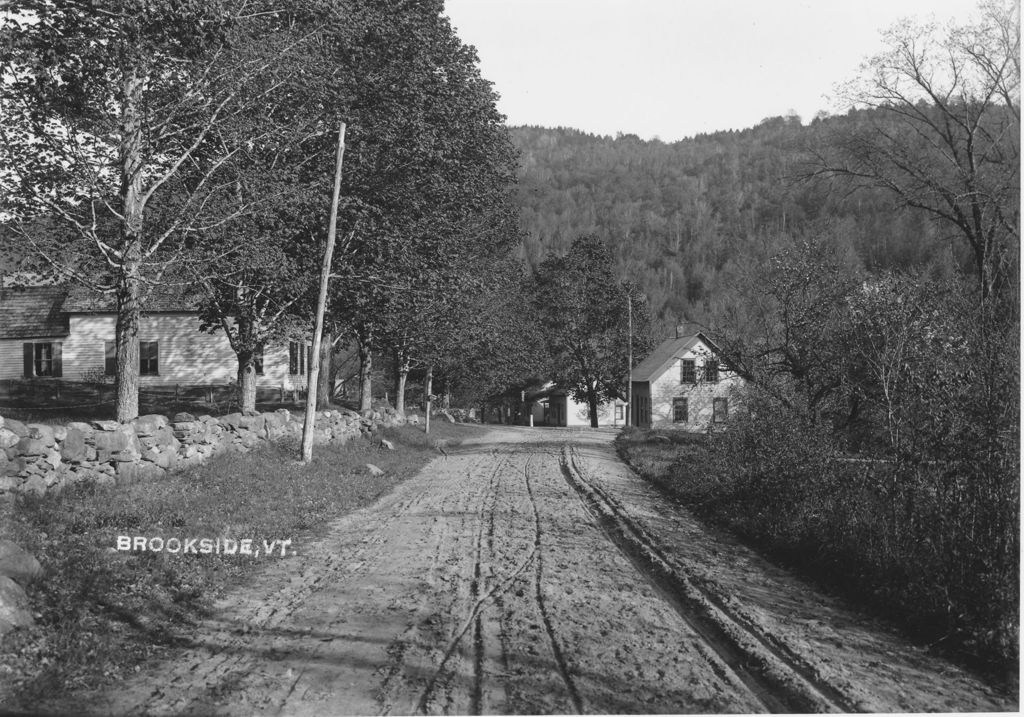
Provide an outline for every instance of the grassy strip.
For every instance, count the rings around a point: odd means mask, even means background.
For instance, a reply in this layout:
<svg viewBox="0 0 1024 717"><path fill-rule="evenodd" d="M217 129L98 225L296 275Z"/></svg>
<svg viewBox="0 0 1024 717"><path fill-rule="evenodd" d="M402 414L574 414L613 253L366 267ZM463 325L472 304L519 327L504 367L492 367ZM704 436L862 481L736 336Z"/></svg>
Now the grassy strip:
<svg viewBox="0 0 1024 717"><path fill-rule="evenodd" d="M221 454L204 465L169 476L164 480L108 489L81 486L56 497L22 498L0 510L0 536L13 539L40 559L47 576L28 590L37 625L12 632L0 639L0 702L10 707L31 705L37 698L111 682L133 671L141 661L171 648L208 609L217 596L267 565L267 556L169 554L165 552L117 552L117 536L253 539L253 545L288 539L301 551L301 539L323 531L327 522L370 503L411 476L438 454L433 447L439 439L453 446L480 427L435 422L428 437L416 425L387 429L382 434L396 445L397 451L382 451L368 440L355 438L345 445L317 447L308 467L296 463L297 446L269 445L248 454ZM385 475L371 476L367 462L382 468Z"/></svg>

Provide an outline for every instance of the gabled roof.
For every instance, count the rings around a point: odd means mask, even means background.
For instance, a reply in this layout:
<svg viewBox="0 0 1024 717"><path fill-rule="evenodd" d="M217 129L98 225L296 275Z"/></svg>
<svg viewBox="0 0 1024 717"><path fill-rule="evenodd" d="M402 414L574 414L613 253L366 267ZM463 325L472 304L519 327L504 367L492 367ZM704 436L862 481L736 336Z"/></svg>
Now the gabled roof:
<svg viewBox="0 0 1024 717"><path fill-rule="evenodd" d="M61 308L69 289L61 286L31 286L29 287L9 287L0 289L0 339L43 338L68 336L69 332L68 318Z"/></svg>
<svg viewBox="0 0 1024 717"><path fill-rule="evenodd" d="M631 371L631 381L637 382L652 381L662 375L674 361L690 350L702 343L716 355L720 353L715 344L702 333L698 333L666 340L658 346L638 365Z"/></svg>
<svg viewBox="0 0 1024 717"><path fill-rule="evenodd" d="M0 339L23 339L61 337L69 335L69 313L114 313L116 309L116 298L111 294L103 294L81 287L45 285L45 286L8 287L0 288ZM143 313L192 313L197 310L198 301L194 292L185 287L168 285L157 287L143 302Z"/></svg>
<svg viewBox="0 0 1024 717"><path fill-rule="evenodd" d="M142 312L147 313L165 313L195 312L198 307L198 299L190 287L169 284L155 286L147 293L145 288L141 289L142 297ZM116 311L116 297L112 294L104 294L79 286L69 288L67 299L64 303L64 311L70 313L112 313Z"/></svg>

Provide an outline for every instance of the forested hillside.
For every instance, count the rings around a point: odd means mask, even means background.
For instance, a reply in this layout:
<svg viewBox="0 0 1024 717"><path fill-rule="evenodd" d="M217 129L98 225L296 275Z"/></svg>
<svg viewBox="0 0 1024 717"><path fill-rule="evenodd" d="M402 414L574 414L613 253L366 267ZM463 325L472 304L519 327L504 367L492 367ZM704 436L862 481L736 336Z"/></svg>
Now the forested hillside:
<svg viewBox="0 0 1024 717"><path fill-rule="evenodd" d="M752 129L713 133L673 143L640 140L636 135L596 136L565 128L518 127L512 132L521 154L519 200L525 237L521 252L528 265L535 268L549 252L564 253L577 235L593 234L607 241L614 251L621 276L638 282L648 295L654 315L667 327L683 316L701 320L740 276L742 264L768 256L780 234L823 233L845 250L848 260L869 270L931 266L943 274L955 265L968 266L969 258L958 241L920 212L895 206L891 195L875 190L857 190L807 177L814 167L809 151L825 137L866 119L867 110L836 117L819 117L804 126L796 116L768 118Z"/></svg>

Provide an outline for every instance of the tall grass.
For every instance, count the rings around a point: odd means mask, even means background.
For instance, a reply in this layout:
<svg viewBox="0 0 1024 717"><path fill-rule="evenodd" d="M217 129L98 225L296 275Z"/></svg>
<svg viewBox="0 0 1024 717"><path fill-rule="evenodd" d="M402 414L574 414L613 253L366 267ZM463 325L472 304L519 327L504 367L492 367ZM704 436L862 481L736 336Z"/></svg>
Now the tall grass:
<svg viewBox="0 0 1024 717"><path fill-rule="evenodd" d="M949 462L873 461L847 459L838 449L828 431L796 422L791 416L768 415L762 406L757 421L743 416L724 433L673 443L636 434L619 437L619 449L641 474L670 491L701 516L739 535L755 548L855 600L902 626L909 634L999 678L1012 681L1017 672L1019 629L1019 486L1013 452L1003 453L1000 461Z"/></svg>

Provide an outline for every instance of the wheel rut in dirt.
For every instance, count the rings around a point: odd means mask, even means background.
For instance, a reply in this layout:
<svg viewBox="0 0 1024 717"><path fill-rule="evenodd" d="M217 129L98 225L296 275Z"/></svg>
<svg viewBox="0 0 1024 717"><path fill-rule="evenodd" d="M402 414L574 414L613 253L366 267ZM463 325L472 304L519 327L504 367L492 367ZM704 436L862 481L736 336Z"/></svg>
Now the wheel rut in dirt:
<svg viewBox="0 0 1024 717"><path fill-rule="evenodd" d="M471 602L467 616L448 643L441 659L416 703L415 714L428 714L438 688L451 677L453 660L459 660L469 665L472 673L469 699L472 713L481 715L487 711L485 683L486 663L494 657L488 654L489 640L486 635L485 620L485 607L506 592L535 561L537 553L536 549L530 553L507 575L488 586L488 577L484 571L485 558L494 554L495 518L498 476L510 465L514 453L509 453L496 462L491 471L486 492L487 502L482 508L483 515L478 524L473 546L474 557L469 588ZM468 648L465 643L467 635L471 635Z"/></svg>
<svg viewBox="0 0 1024 717"><path fill-rule="evenodd" d="M542 545L543 532L536 498L532 486L530 468L531 462L528 460L524 467L525 483L530 502L535 529L534 549L537 555L534 572L534 592L556 666L570 696L577 714L582 714L584 710L583 701L570 672L553 624L552 618L543 594L544 568Z"/></svg>
<svg viewBox="0 0 1024 717"><path fill-rule="evenodd" d="M586 477L577 460L577 449L569 444L563 446L559 460L562 476L609 539L656 591L705 642L708 648L720 657L738 679L763 704L765 711L775 713L810 712L860 712L857 705L829 684L817 679L793 656L739 616L734 615L718 596L696 582L658 546L656 541L600 487Z"/></svg>

